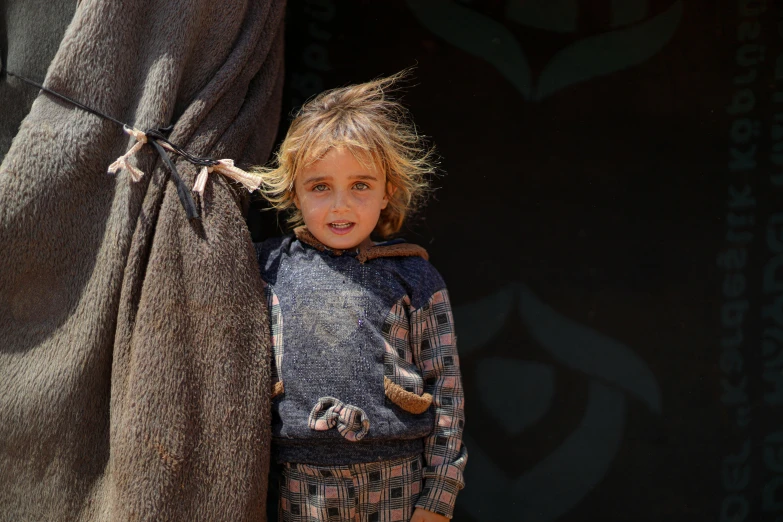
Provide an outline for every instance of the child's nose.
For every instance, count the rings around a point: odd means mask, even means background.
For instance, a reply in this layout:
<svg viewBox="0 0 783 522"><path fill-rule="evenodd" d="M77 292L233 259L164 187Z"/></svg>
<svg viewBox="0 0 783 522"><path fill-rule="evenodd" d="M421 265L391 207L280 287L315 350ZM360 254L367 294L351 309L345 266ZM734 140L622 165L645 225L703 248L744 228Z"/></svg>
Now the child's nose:
<svg viewBox="0 0 783 522"><path fill-rule="evenodd" d="M339 190L334 191L334 197L332 202L332 206L333 210L344 210L349 208L349 195L347 191Z"/></svg>

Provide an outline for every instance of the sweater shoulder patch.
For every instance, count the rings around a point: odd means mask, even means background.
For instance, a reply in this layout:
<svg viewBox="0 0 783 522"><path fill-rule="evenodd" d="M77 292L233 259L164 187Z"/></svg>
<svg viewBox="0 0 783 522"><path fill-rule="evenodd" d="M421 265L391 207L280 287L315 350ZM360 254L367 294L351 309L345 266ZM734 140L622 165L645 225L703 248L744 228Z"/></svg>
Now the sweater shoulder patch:
<svg viewBox="0 0 783 522"><path fill-rule="evenodd" d="M289 251L292 242L294 238L292 234L284 236L270 238L254 244L257 259L261 273L262 278L269 284L274 285L276 281L276 274L279 267L282 255Z"/></svg>

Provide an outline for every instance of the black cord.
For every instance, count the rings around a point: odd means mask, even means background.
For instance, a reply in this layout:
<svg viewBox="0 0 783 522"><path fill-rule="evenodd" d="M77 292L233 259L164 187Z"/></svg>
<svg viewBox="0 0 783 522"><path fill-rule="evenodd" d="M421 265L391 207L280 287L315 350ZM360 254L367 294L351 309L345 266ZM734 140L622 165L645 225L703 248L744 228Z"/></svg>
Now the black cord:
<svg viewBox="0 0 783 522"><path fill-rule="evenodd" d="M124 124L124 123L116 119L97 110L84 105L79 102L72 99L24 77L16 74L10 71L6 70L6 72L9 76L13 76L30 85L38 88L50 94L66 101L86 111L103 118L114 122L123 127L127 126L132 128L132 126Z"/></svg>
<svg viewBox="0 0 783 522"><path fill-rule="evenodd" d="M166 128L150 129L144 133L158 141L162 141L169 145L173 150L193 164L200 166L213 166L219 163L217 160L210 158L204 158L193 156L169 141L163 133L164 132L168 133L172 128L171 126Z"/></svg>
<svg viewBox="0 0 783 522"><path fill-rule="evenodd" d="M179 198L186 212L188 219L200 219L196 206L188 189L182 180L179 176L174 164L163 148L155 138L149 142L154 146L161 158L170 170L172 178L176 185Z"/></svg>
<svg viewBox="0 0 783 522"><path fill-rule="evenodd" d="M216 165L220 162L214 159L195 156L190 154L168 140L167 136L173 128L173 124L169 126L145 130L144 133L151 138L149 141L156 149L161 158L170 170L172 178L176 185L180 200L189 219L200 219L197 208L189 191L180 177L172 161L163 148L158 142L164 142L175 152L183 157L194 165L207 167ZM132 125L129 125L113 117L79 102L29 79L6 70L7 74L75 106L95 115L113 122L125 128L136 128Z"/></svg>

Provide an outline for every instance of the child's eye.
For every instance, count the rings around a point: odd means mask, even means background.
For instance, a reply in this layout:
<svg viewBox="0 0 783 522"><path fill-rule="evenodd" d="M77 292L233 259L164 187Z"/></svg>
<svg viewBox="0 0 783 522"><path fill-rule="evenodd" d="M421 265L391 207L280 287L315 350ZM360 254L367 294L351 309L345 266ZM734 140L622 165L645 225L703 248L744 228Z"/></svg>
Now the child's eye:
<svg viewBox="0 0 783 522"><path fill-rule="evenodd" d="M329 188L324 184L316 184L318 185L314 185L311 190L314 191L319 192L327 190Z"/></svg>
<svg viewBox="0 0 783 522"><path fill-rule="evenodd" d="M359 190L365 190L369 189L369 187L366 183L360 182L358 182L353 186Z"/></svg>

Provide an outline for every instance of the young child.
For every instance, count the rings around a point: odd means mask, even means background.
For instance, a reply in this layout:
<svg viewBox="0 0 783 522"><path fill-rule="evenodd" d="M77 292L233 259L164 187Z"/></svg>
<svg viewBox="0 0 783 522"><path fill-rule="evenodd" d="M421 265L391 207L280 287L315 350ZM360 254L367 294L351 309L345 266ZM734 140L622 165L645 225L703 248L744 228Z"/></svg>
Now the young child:
<svg viewBox="0 0 783 522"><path fill-rule="evenodd" d="M273 342L273 455L282 466L278 519L282 521L443 521L451 518L457 493L462 488L467 452L461 441L464 422L462 385L451 310L445 285L423 248L397 240L374 243L369 236L387 237L399 231L407 214L420 202L427 187L424 176L432 171L430 152L420 141L402 106L388 98L388 91L404 74L325 92L302 106L276 156L276 167L256 170L263 176L263 193L278 211L290 210L295 233L256 245L269 305Z"/></svg>

